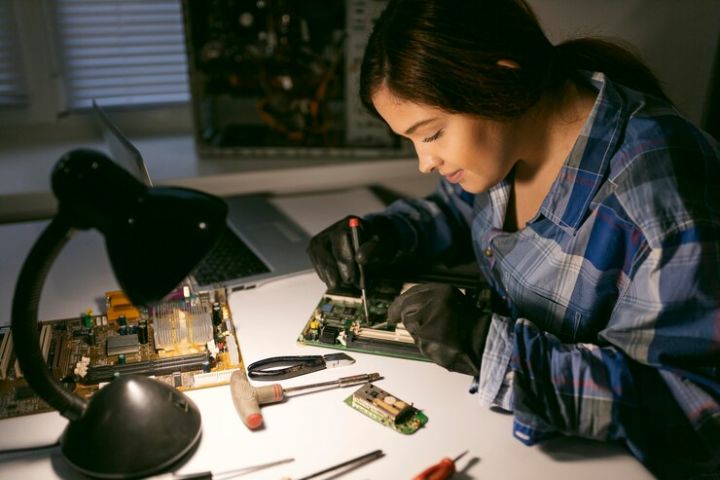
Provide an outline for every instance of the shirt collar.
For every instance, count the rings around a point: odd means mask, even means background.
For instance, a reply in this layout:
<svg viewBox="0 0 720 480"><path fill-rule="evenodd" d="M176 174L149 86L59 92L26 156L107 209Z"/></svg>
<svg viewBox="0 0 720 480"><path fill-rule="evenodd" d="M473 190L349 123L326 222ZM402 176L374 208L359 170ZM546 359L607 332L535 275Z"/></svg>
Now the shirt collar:
<svg viewBox="0 0 720 480"><path fill-rule="evenodd" d="M587 72L588 79L592 87L598 90L598 96L577 140L540 208L539 213L568 232L573 234L587 215L589 204L600 186L606 178L611 158L615 152L622 131L621 120L625 107L625 103L621 96L604 74Z"/></svg>

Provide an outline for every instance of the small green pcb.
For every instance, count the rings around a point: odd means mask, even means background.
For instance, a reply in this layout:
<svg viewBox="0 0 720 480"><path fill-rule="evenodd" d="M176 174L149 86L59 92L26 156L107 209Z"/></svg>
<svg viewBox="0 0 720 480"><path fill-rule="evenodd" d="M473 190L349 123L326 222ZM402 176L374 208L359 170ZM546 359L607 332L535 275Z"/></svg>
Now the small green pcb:
<svg viewBox="0 0 720 480"><path fill-rule="evenodd" d="M428 417L415 407L370 383L366 383L344 401L348 405L376 421L397 431L404 434L412 434L428 422Z"/></svg>

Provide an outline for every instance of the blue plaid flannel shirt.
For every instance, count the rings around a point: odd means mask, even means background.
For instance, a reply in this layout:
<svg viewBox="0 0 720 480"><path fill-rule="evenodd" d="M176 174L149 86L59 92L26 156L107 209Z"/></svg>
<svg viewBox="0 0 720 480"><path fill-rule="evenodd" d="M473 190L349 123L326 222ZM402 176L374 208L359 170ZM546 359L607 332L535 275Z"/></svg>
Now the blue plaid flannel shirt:
<svg viewBox="0 0 720 480"><path fill-rule="evenodd" d="M509 179L476 196L441 180L437 191L425 199L399 200L382 213L394 220L405 250L424 258L440 258L471 235L474 253L482 272L500 297L507 301L508 316L494 313L477 383L480 402L513 411L515 437L529 445L558 434L625 443L634 455L659 476L686 478L702 472L719 472L720 456L720 150L711 138L685 120L667 103L611 82L602 73L587 74L588 83L599 92L590 117L536 216L520 231L509 233L502 229L510 188Z"/></svg>

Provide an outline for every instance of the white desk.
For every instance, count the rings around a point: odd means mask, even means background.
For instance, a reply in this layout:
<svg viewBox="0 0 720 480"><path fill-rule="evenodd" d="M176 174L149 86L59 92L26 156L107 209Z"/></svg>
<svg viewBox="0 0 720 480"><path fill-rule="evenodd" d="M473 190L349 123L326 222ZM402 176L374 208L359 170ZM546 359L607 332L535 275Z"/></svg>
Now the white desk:
<svg viewBox="0 0 720 480"><path fill-rule="evenodd" d="M622 448L573 439L562 439L529 449L511 436L512 417L479 407L476 397L466 393L470 377L448 372L431 363L352 353L357 362L349 367L321 371L282 382L286 386L320 382L354 374L378 372L385 376L377 385L422 409L430 419L426 427L407 437L371 420L342 402L358 387L331 390L289 398L285 403L262 407L266 428L256 432L249 431L236 415L227 386L188 392L203 413L203 435L199 448L178 473L208 470L219 472L293 456L294 462L240 477L277 480L284 476L297 478L379 448L387 455L342 477L349 479L407 479L443 457L470 451L457 465L461 473L454 478L513 479L541 478L626 479L652 478L644 468ZM275 355L330 353L334 350L300 346L295 340L325 288L314 274L305 274L232 294L230 304L245 363ZM83 231L70 242L50 273L42 299L40 318L58 318L75 315L92 305L95 297L116 286L104 254L100 235ZM0 308L7 315L17 269L43 224L0 225L0 288ZM56 448L28 453L0 454L0 478L82 478L65 461ZM55 442L61 433L66 421L54 412L0 421L0 450ZM358 205L346 209L358 212Z"/></svg>

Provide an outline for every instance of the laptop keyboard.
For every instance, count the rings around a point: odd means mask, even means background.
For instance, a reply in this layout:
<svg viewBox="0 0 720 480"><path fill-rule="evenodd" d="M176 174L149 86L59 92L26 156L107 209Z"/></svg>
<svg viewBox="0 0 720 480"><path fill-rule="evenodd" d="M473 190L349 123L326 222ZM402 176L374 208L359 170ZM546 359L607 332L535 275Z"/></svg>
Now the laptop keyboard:
<svg viewBox="0 0 720 480"><path fill-rule="evenodd" d="M250 276L271 271L236 234L226 227L217 242L192 273L200 285L207 285Z"/></svg>

